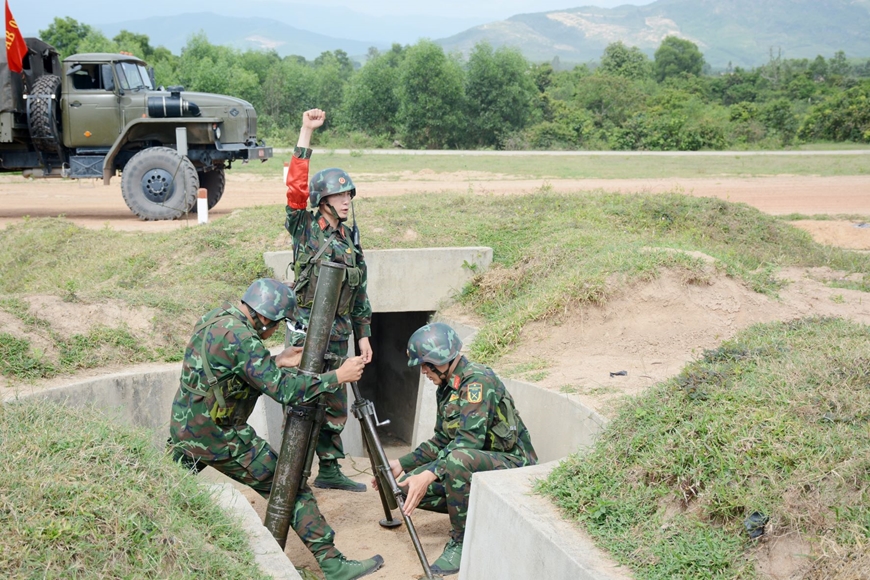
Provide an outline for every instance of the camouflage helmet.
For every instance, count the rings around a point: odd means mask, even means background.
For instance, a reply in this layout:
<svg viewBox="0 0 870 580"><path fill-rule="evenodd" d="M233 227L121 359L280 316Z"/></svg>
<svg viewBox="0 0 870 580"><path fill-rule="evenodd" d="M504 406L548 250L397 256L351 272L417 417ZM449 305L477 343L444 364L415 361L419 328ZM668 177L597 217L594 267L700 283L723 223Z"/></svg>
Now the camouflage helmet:
<svg viewBox="0 0 870 580"><path fill-rule="evenodd" d="M269 278L261 278L253 282L249 287L242 298L243 302L252 309L266 318L273 321L278 321L292 316L296 308L296 301L293 293L289 287L277 280Z"/></svg>
<svg viewBox="0 0 870 580"><path fill-rule="evenodd" d="M412 367L426 362L437 366L449 363L458 356L462 347L462 343L455 331L447 324L437 322L423 326L413 333L408 342L407 352L409 357L408 366Z"/></svg>
<svg viewBox="0 0 870 580"><path fill-rule="evenodd" d="M343 170L336 168L328 168L318 172L310 179L309 186L309 199L311 207L315 208L319 205L323 198L332 195L346 192L350 192L351 200L355 197L356 192L355 187L349 175Z"/></svg>

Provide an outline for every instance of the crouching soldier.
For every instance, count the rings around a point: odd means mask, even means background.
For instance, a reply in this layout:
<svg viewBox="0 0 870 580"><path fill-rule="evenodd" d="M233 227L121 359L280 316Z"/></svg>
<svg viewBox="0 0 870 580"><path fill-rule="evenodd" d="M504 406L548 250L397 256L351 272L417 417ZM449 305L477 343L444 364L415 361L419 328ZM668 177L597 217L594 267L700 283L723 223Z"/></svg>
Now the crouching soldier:
<svg viewBox="0 0 870 580"><path fill-rule="evenodd" d="M265 394L284 405L302 404L323 393L334 393L343 383L360 379L364 365L360 356L347 359L337 370L314 376L298 373L293 369L301 360L302 347L289 347L273 358L263 342L272 335L280 322L292 315L296 305L293 293L287 286L273 279L259 279L252 284L237 304L224 303L201 318L185 351L179 389L173 402L170 426L170 447L175 460L198 472L208 465L232 478L251 487L265 497L269 495L278 455L265 440L259 437L247 421L260 395ZM297 495L291 526L315 557L328 580L349 580L362 577L378 569L384 561L379 555L363 561L347 560L334 546L334 532L324 519L308 486Z"/></svg>
<svg viewBox="0 0 870 580"><path fill-rule="evenodd" d="M490 368L470 361L460 354L462 343L454 330L444 323L434 323L421 327L410 337L407 348L409 367L420 365L422 373L437 386L437 414L434 436L410 453L389 463L395 478L407 474L398 484L406 490L405 513L410 516L416 508L448 513L451 524L450 538L442 554L431 566L432 573L444 575L458 573L461 558L472 476L476 472L514 468L536 464L537 458L528 431L523 423L511 397L502 382Z"/></svg>

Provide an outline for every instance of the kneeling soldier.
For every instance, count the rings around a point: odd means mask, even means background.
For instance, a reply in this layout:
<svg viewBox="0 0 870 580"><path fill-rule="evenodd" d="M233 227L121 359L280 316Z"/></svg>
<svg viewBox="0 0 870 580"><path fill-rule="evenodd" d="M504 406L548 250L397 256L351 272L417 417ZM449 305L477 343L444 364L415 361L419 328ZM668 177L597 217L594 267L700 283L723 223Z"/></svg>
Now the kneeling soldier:
<svg viewBox="0 0 870 580"><path fill-rule="evenodd" d="M179 389L173 402L170 429L170 446L175 460L197 471L209 465L233 479L251 487L265 497L269 495L278 455L265 440L259 437L247 421L260 395L265 394L284 405L304 403L323 393L334 393L344 383L360 379L364 365L360 357L350 358L337 370L314 376L299 374L287 367L297 366L301 359L301 347L289 347L274 358L262 342L272 335L280 322L292 315L296 305L293 293L287 286L273 279L259 279L250 286L238 304L225 303L201 318L185 351ZM379 555L364 561L347 560L334 546L334 532L320 512L313 494L306 486L297 496L291 525L315 557L328 580L350 580L364 576L378 569L384 561Z"/></svg>
<svg viewBox="0 0 870 580"><path fill-rule="evenodd" d="M416 507L449 514L452 529L449 540L442 554L431 566L432 573L446 575L459 571L472 477L475 472L514 468L536 464L537 458L528 431L523 423L511 397L502 382L489 367L468 361L460 352L462 343L453 329L444 323L432 323L419 329L410 337L407 349L410 366L421 365L421 370L437 387L437 414L434 436L412 452L389 463L395 477L408 474L398 485L406 489L405 512L410 516Z"/></svg>

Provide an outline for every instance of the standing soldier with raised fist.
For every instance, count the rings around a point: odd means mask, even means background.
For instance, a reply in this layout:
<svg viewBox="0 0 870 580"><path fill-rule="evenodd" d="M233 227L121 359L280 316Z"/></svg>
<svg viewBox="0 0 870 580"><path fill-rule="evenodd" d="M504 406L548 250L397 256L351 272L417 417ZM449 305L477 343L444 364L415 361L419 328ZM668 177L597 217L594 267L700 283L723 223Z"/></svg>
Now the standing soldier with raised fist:
<svg viewBox="0 0 870 580"><path fill-rule="evenodd" d="M366 363L372 360L371 336L371 308L367 293L367 271L356 225L349 227L346 223L356 192L355 186L346 172L337 168L323 169L309 179L310 142L313 132L325 123L326 115L323 110L313 109L304 113L299 138L291 159L286 182L287 187L286 228L292 237L294 257L294 289L298 304L298 315L293 322L298 332L288 328L289 344L302 344L308 323L321 261L337 262L346 265L346 275L343 282L328 349L331 354L344 357L348 354L351 334L356 338L362 360ZM347 389L343 386L338 392L324 395L327 405L325 421L317 442L319 470L313 486L320 488L363 492L366 488L365 484L354 482L340 471L338 460L345 457L340 436L347 421ZM339 359L331 358L324 362L324 370L333 369Z"/></svg>

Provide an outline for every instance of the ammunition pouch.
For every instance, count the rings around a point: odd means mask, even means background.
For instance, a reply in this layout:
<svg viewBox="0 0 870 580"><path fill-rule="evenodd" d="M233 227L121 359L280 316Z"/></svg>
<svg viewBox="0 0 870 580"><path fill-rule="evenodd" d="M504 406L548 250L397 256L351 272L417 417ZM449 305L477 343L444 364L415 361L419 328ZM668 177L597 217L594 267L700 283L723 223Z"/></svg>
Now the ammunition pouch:
<svg viewBox="0 0 870 580"><path fill-rule="evenodd" d="M489 446L491 450L499 452L510 452L515 446L518 439L518 413L515 408L512 401L508 396L501 400L496 409L496 415L495 420L487 435Z"/></svg>
<svg viewBox="0 0 870 580"><path fill-rule="evenodd" d="M317 283L319 268L314 266L311 262L312 257L307 254L301 254L294 268L295 279L293 288L298 306L302 308L311 308Z"/></svg>
<svg viewBox="0 0 870 580"><path fill-rule="evenodd" d="M208 400L207 405L210 410L210 414L216 425L223 427L235 426L240 427L245 425L253 409L257 399L242 381L234 376L220 381L210 389L210 393L214 398L214 402Z"/></svg>
<svg viewBox="0 0 870 580"><path fill-rule="evenodd" d="M182 382L182 387L190 393L203 396L211 418L215 424L221 427L244 426L252 413L258 397L252 393L245 383L234 375L217 381L206 390L196 389Z"/></svg>
<svg viewBox="0 0 870 580"><path fill-rule="evenodd" d="M352 302L356 294L356 292L361 282L362 272L360 268L356 267L347 267L345 273L345 282L342 286L337 308L337 315L345 316L350 313L352 306Z"/></svg>

